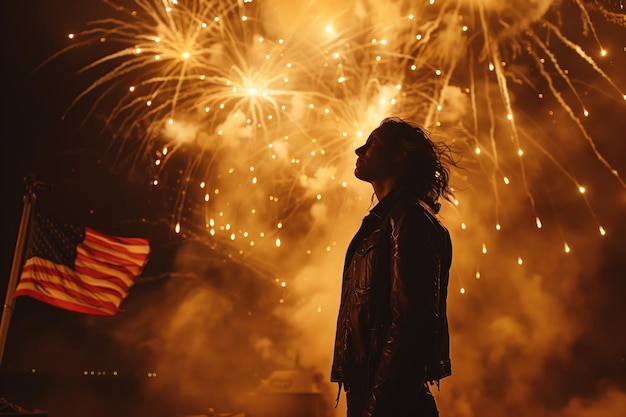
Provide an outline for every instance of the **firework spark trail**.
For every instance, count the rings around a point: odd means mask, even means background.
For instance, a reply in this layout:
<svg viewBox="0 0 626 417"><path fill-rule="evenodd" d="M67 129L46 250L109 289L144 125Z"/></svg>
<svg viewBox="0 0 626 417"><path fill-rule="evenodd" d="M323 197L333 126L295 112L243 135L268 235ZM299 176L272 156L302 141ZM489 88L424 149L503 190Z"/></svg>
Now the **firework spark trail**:
<svg viewBox="0 0 626 417"><path fill-rule="evenodd" d="M533 54L537 66L541 71L543 76L548 82L550 89L561 105L575 121L580 130L592 149L598 160L602 162L624 187L625 185L624 181L619 174L604 157L597 148L595 143L586 131L580 120L575 114L570 105L563 99L562 95L555 87L551 76L545 71L545 67L539 58ZM539 39L535 34L530 34L535 42L549 58L557 72L567 84L573 93L583 109L586 116L587 111L580 96L569 78L561 67L556 56L549 49L546 44ZM583 53L585 60L590 63L596 71L616 89L618 88L612 81L597 65L588 55L584 54L579 46L572 44L567 46L574 47L578 54ZM563 36L552 24L546 25L559 33L559 39ZM565 40L563 42L570 42Z"/></svg>
<svg viewBox="0 0 626 417"><path fill-rule="evenodd" d="M585 27L586 29L590 30L594 39L600 48L603 49L599 38L598 37L595 27L587 10L584 5L582 0L574 0L579 9L581 13ZM585 37L588 33L584 33Z"/></svg>
<svg viewBox="0 0 626 417"><path fill-rule="evenodd" d="M536 45L538 45L543 52L543 53L547 55L560 76L562 80L566 82L570 90L575 96L578 102L585 113L587 112L586 108L580 95L574 86L571 80L567 75L561 66L557 58L554 53L550 50L546 44L538 38L535 34L531 33L530 35L534 41Z"/></svg>
<svg viewBox="0 0 626 417"><path fill-rule="evenodd" d="M626 184L618 172L605 158L597 148L593 139L587 132L580 118L576 116L575 112L563 97L563 96L556 87L550 74L546 71L544 66L539 58L533 54L537 66L540 70L542 75L547 83L550 90L561 106L566 112L570 118L574 122L593 151L596 157L613 175L624 188Z"/></svg>
<svg viewBox="0 0 626 417"><path fill-rule="evenodd" d="M526 139L533 144L536 148L540 150L545 157L549 159L560 172L573 183L581 195L591 215L597 224L601 234L605 233L601 222L587 197L585 188L569 170L544 146L530 135L525 135ZM559 229L563 229L559 224ZM561 233L562 237L564 234L562 231Z"/></svg>
<svg viewBox="0 0 626 417"><path fill-rule="evenodd" d="M626 96L613 81L583 49L580 45L576 44L561 33L560 29L553 24L547 21L542 22L553 31L562 42L574 51L596 71L606 81L622 96L622 98L626 99Z"/></svg>

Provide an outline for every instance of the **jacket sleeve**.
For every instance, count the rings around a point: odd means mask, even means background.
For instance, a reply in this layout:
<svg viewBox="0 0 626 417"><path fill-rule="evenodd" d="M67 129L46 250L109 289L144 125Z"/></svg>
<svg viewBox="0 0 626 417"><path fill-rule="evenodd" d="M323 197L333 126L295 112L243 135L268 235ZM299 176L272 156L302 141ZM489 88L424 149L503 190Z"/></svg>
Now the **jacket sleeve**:
<svg viewBox="0 0 626 417"><path fill-rule="evenodd" d="M419 388L425 380L425 371L429 350L435 346L434 336L437 322L438 283L441 257L435 249L436 227L419 207L412 207L392 224L391 241L391 289L390 293L391 323L382 350L372 389L365 410L365 416L382 416L387 415L388 408L402 396L402 391Z"/></svg>

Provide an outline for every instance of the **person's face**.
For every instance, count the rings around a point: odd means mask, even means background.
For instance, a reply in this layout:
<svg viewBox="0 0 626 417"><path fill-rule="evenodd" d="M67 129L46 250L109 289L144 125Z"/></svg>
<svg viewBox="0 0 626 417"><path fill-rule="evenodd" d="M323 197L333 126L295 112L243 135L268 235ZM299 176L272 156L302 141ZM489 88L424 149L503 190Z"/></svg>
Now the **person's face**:
<svg viewBox="0 0 626 417"><path fill-rule="evenodd" d="M358 156L355 171L355 176L360 179L367 182L380 181L393 178L397 175L398 163L398 153L391 140L385 136L381 128L376 128L369 136L365 144L354 151Z"/></svg>

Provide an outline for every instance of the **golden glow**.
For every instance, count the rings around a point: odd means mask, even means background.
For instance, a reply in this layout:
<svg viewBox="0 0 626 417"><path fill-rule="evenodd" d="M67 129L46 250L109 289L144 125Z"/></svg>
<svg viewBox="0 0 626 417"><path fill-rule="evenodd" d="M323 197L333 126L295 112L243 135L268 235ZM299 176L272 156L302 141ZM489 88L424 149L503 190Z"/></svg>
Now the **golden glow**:
<svg viewBox="0 0 626 417"><path fill-rule="evenodd" d="M610 211L623 205L622 193L605 192L624 185L621 175L611 163L623 165L612 152L619 136L592 137L615 127L606 116L618 113L626 99L619 63L624 63L618 39L606 39L606 51L597 38L613 33L609 23L596 34L593 23L605 23L603 1L522 1L468 0L311 2L187 0L129 0L68 42L76 53L82 47L94 61L68 71L68 79L81 69L79 83L91 83L76 105L79 114L95 103L93 114L105 133L119 170L143 184L150 182L148 209L158 212L157 224L166 224L175 239L186 239L206 245L197 258L188 256L186 244L176 261L224 260L226 268L243 266L262 280L269 272L272 293L249 294L276 307L254 312L253 333L233 320L233 333L251 335L245 344L280 364L290 364L304 345L302 364L326 366L346 247L362 218L377 202L370 185L354 178L356 150L385 116L398 115L422 124L435 141L445 141L458 151L459 168L449 173L455 193L450 202L442 199L441 220L449 229L455 249L449 285L451 314L459 318L469 311L476 326L455 326L456 340L470 345L457 351L459 368L454 390L441 389L443 415L481 415L480 395L456 394L476 392L473 370L496 367L496 374L515 376L492 415L529 403L519 415L549 415L538 402L524 398L545 371L545 357L566 358L589 323L577 320L579 297L572 297L579 277L588 278L601 236ZM192 353L202 340L204 332L182 332L186 314L207 311L211 317L222 317L219 299L196 310L187 303L166 330L194 337L188 345L181 339L182 352ZM608 402L564 404L552 414L601 414ZM245 277L227 273L229 289L216 297L237 296L237 308L249 287ZM278 334L260 324L284 322L293 339L266 347L258 341ZM569 280L547 282L555 269ZM180 359L163 357L160 365L169 362L184 370ZM474 352L483 352L481 366L475 367ZM510 352L519 352L520 360L507 361ZM158 384L165 384L165 372L160 368ZM608 174L598 191L598 174ZM561 259L575 249L576 259ZM618 74L617 87L607 74Z"/></svg>
<svg viewBox="0 0 626 417"><path fill-rule="evenodd" d="M184 227L186 236L197 225L212 240L224 240L235 254L268 257L284 244L296 256L333 252L336 236L366 202L354 176L355 150L385 115L409 115L440 139L448 141L461 151L469 172L453 170L450 178L461 185L451 204L443 201L442 215L459 231L472 230L461 235L468 243L459 252L500 251L490 234L508 236L534 216L537 228L542 229L534 194L538 176L530 170L548 160L562 171L587 202L588 189L577 182L569 163L543 145L555 141L536 132L528 138L523 108L508 91L512 82L520 89L541 86L529 96L556 123L565 118L577 132L566 139L584 138L598 159L623 186L623 179L598 150L583 123L598 122L581 83L571 81L576 58L606 82L605 96L626 98L592 58L608 54L597 38L588 51L565 36L558 22L532 1L533 12L512 22L505 6L486 1L447 1L407 2L370 17L344 6L349 19L335 8L322 8L315 18L299 20L279 8L269 15L260 1L227 2L192 0L184 6L173 1L135 2L127 14L116 12L82 34L68 34L72 48L108 42L109 56L100 57L83 72L105 68L77 101L92 95L123 91L119 97L98 101L112 135L122 143L119 160L127 159L138 175L146 175L141 156L149 156L149 184L164 190L173 213L169 224L178 235ZM545 39L553 39L573 52L566 69ZM319 226L320 241L306 241L308 222ZM536 82L519 77L521 73L541 78ZM490 212L494 215L478 220L476 212ZM532 28L540 25L546 36L535 34ZM135 148L147 155L124 155ZM584 20L585 27L596 36L590 21ZM525 51L523 61L512 51ZM523 200L532 206L518 211ZM587 205L594 217L593 200ZM550 216L551 225L560 219Z"/></svg>

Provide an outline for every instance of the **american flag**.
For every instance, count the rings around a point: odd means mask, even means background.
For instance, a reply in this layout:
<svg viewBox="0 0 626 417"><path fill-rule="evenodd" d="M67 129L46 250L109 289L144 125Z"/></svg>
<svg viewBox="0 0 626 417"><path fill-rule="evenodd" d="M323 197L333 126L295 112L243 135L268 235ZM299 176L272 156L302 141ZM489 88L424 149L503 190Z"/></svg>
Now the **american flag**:
<svg viewBox="0 0 626 417"><path fill-rule="evenodd" d="M141 273L148 259L150 252L149 240L141 238L109 236L92 229L54 221L40 211L36 211L33 226L34 228L25 263L14 296L27 296L60 308L81 313L104 316L115 316L120 310L120 304L126 297L137 276Z"/></svg>

